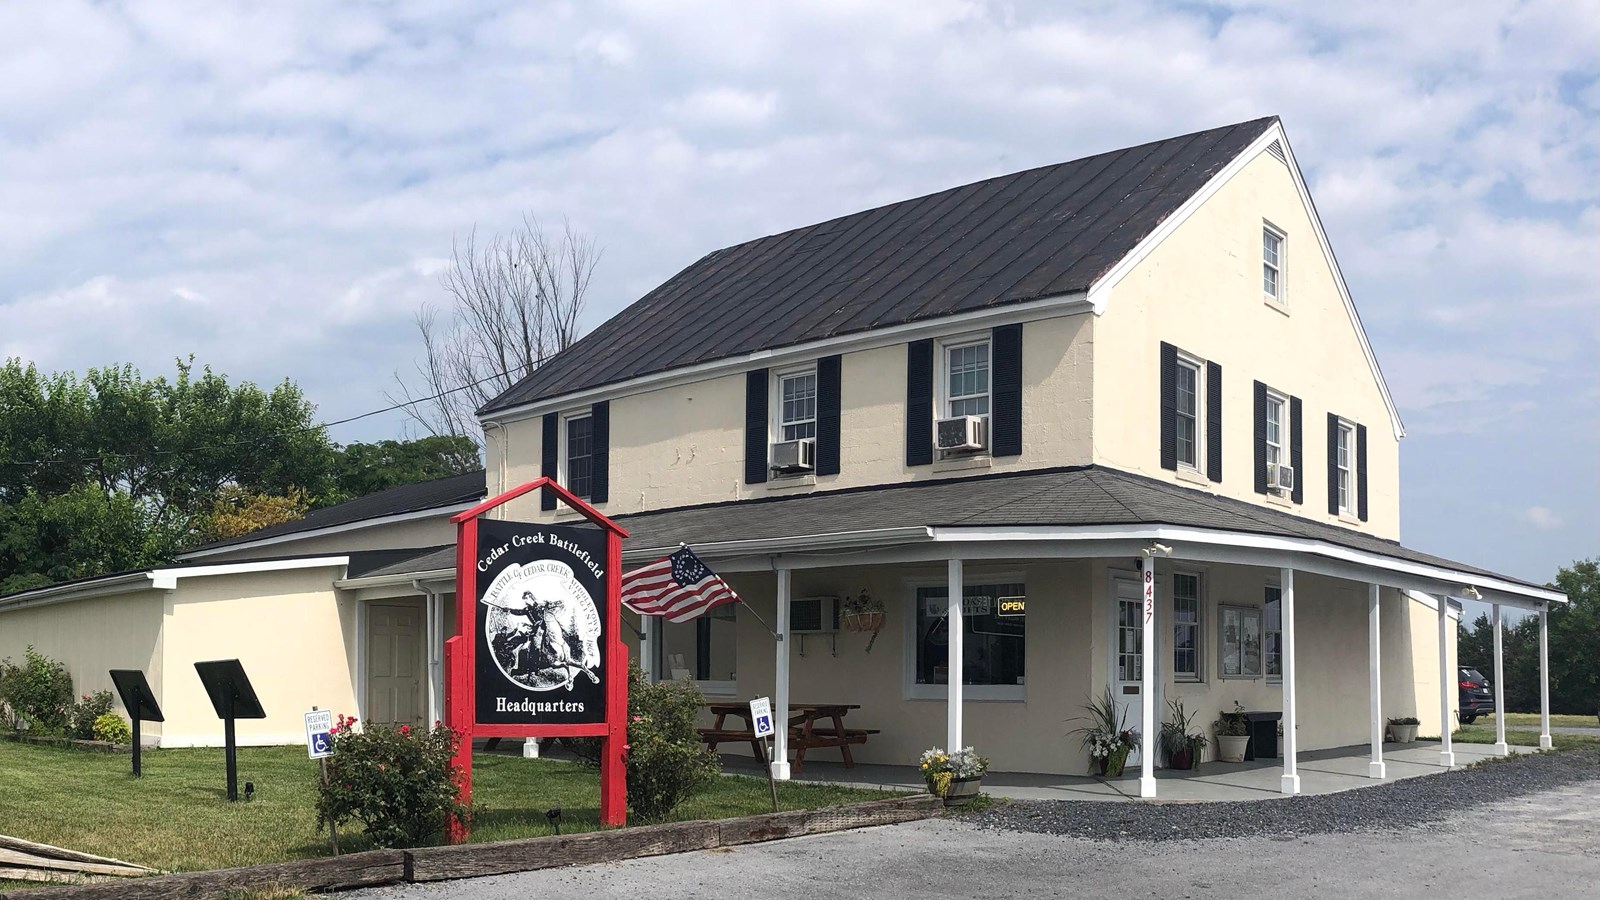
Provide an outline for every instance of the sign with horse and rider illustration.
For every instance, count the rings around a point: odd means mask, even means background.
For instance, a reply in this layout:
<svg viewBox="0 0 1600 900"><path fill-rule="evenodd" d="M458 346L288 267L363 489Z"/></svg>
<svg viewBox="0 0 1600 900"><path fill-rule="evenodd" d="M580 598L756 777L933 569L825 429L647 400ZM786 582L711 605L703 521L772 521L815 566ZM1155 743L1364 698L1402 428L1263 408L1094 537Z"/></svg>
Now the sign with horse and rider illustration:
<svg viewBox="0 0 1600 900"><path fill-rule="evenodd" d="M609 676L601 650L606 638L604 622L606 533L594 528L485 520L478 522L477 575L476 722L503 724L575 724L605 722L605 684Z"/></svg>
<svg viewBox="0 0 1600 900"><path fill-rule="evenodd" d="M474 738L598 738L601 776L600 821L606 827L625 825L628 658L621 636L621 550L626 531L552 479L545 476L505 492L451 518L457 526L455 632L445 643L446 720L459 740L453 762L463 804L471 804ZM486 518L486 514L520 497L543 491L580 515L583 519L561 525ZM453 819L448 832L455 843L468 838L468 822Z"/></svg>

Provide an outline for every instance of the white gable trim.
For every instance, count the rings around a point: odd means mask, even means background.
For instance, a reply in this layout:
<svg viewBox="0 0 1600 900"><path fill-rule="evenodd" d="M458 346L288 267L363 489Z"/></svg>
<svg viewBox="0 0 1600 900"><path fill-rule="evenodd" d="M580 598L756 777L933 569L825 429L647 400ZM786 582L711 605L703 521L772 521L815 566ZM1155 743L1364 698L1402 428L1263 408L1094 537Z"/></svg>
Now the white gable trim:
<svg viewBox="0 0 1600 900"><path fill-rule="evenodd" d="M184 578L322 568L344 568L348 566L348 555L262 561L244 561L206 566L159 568L73 583L43 587L0 598L0 613L56 603L148 590L172 591L177 589L177 580Z"/></svg>
<svg viewBox="0 0 1600 900"><path fill-rule="evenodd" d="M1200 207L1259 155L1278 141L1293 181L1308 212L1316 238L1356 332L1361 347L1391 418L1394 435L1397 440L1405 436L1405 429L1378 362L1369 342L1352 297L1333 252L1315 206L1280 121L1275 122L1097 281L1089 288L1088 299L1096 314L1103 314L1114 287L1165 240L1198 211Z"/></svg>

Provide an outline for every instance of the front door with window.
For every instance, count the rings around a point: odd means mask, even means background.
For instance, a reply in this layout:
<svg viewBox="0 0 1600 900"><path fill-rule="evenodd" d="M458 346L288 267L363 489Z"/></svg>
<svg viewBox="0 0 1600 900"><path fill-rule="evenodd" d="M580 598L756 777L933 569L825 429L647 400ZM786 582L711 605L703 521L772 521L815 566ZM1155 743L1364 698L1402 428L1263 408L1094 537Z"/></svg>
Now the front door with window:
<svg viewBox="0 0 1600 900"><path fill-rule="evenodd" d="M1112 614L1113 630L1110 686L1113 698L1122 714L1125 728L1139 730L1142 719L1142 687L1143 667L1147 664L1142 627L1143 605L1139 582L1131 578L1118 578L1113 581ZM1141 760L1137 743L1126 761L1130 768Z"/></svg>
<svg viewBox="0 0 1600 900"><path fill-rule="evenodd" d="M370 603L368 607L367 700L366 718L375 723L416 725L423 723L423 640L422 607L418 604Z"/></svg>

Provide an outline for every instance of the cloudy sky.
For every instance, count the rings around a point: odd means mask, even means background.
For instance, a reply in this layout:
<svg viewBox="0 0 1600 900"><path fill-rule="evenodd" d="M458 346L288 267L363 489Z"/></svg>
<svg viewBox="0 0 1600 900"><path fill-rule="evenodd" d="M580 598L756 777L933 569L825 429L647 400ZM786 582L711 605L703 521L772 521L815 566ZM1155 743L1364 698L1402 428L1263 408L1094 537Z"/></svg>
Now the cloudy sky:
<svg viewBox="0 0 1600 900"><path fill-rule="evenodd" d="M1410 432L1403 451L1405 543L1536 580L1600 545L1600 0L1541 2L1144 3L824 2L625 3L120 3L43 0L0 4L0 351L55 370L129 361L156 375L188 352L235 378L298 381L329 420L383 406L394 372L409 370L417 353L412 314L443 297L437 278L455 235L508 229L525 214L570 221L605 247L587 320L592 326L711 248L989 176L1272 113L1282 117ZM337 429L341 441L397 435L405 423L392 415Z"/></svg>

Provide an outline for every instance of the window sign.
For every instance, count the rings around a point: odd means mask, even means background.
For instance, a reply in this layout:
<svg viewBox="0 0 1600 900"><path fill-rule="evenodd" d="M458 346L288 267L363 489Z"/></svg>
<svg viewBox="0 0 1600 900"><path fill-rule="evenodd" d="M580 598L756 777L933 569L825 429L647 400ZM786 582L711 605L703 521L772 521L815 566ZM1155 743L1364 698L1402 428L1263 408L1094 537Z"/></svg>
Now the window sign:
<svg viewBox="0 0 1600 900"><path fill-rule="evenodd" d="M1026 615L1017 613L1001 614L1005 604L1016 604L1025 610L1025 585L1013 584L967 585L963 595L964 640L963 683L970 685L1020 685L1025 683ZM942 586L917 588L916 595L916 684L948 685L948 589Z"/></svg>

